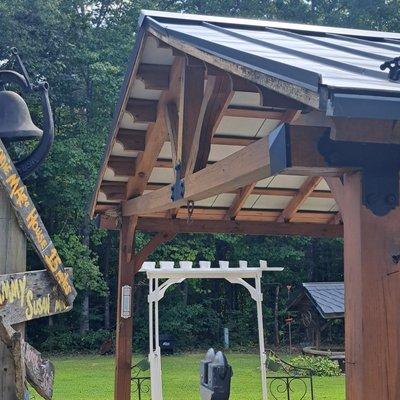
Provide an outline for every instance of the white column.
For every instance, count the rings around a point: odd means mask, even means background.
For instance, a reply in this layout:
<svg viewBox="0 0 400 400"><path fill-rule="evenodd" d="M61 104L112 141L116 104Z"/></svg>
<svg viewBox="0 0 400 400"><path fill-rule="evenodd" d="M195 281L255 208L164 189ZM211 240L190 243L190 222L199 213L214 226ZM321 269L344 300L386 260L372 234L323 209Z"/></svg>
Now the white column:
<svg viewBox="0 0 400 400"><path fill-rule="evenodd" d="M261 277L257 277L255 280L255 285L257 296L257 301L256 299L257 307L257 312L258 326L259 338L260 358L260 362L262 393L262 400L267 400L268 396L267 389L267 380L266 361L266 357L264 341L264 335L263 318L262 305L263 297L261 289Z"/></svg>

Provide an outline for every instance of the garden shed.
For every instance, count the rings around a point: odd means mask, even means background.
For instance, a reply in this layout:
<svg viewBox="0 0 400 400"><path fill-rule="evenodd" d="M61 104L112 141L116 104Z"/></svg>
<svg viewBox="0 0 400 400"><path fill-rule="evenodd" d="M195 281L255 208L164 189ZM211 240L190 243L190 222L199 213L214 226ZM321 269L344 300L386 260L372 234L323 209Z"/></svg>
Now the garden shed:
<svg viewBox="0 0 400 400"><path fill-rule="evenodd" d="M345 314L344 301L344 283L336 282L313 282L311 283L303 283L301 288L293 299L292 298L287 307L287 311L297 313L300 318L301 322L307 330L309 338L318 351L321 345L321 333L328 327L330 322L339 319L344 319Z"/></svg>
<svg viewBox="0 0 400 400"><path fill-rule="evenodd" d="M130 400L130 372L132 348L132 315L120 313L122 298L143 263L157 246L184 232L199 232L265 235L301 235L336 237L344 235L346 307L347 400L397 400L400 396L400 290L399 188L400 150L400 93L396 61L400 48L400 34L303 25L270 21L249 20L142 11L135 46L121 91L90 211L92 216L98 216L100 227L120 230L119 305L117 329L115 399ZM140 252L134 252L134 237L137 230L154 232L154 236Z"/></svg>

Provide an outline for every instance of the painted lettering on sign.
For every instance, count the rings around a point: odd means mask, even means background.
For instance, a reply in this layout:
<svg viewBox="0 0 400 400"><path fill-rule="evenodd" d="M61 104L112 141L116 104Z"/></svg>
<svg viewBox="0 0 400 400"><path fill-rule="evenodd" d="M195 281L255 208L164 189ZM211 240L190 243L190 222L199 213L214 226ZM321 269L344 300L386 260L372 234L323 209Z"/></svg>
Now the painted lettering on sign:
<svg viewBox="0 0 400 400"><path fill-rule="evenodd" d="M21 273L6 275L0 275L0 315L8 324L14 324L69 311L71 308L64 300L54 281L50 277L49 271L40 271ZM72 272L68 269L65 272L69 278Z"/></svg>
<svg viewBox="0 0 400 400"><path fill-rule="evenodd" d="M59 286L67 301L71 306L76 296L76 291L68 274L65 270L61 260L34 205L24 184L22 181L3 144L0 139L0 183L8 194L17 216L22 229L34 245L37 252ZM39 310L42 307L38 305Z"/></svg>

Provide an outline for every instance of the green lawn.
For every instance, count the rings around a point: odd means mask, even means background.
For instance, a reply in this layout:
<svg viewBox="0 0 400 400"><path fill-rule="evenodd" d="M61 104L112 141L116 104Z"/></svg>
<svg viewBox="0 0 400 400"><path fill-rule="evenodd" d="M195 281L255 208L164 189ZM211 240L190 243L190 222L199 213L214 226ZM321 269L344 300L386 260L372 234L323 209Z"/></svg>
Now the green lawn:
<svg viewBox="0 0 400 400"><path fill-rule="evenodd" d="M112 357L94 356L76 356L74 357L51 357L56 367L56 376L54 400L113 400L113 386L114 364ZM191 354L163 358L164 400L192 400L199 399L198 392L198 366L203 354ZM256 355L236 354L229 354L228 359L234 370L234 375L232 383L231 400L260 400L260 393L258 359ZM344 377L336 377L332 378L315 378L315 390L316 400L344 400ZM132 400L137 398L132 395ZM134 359L139 360L139 356Z"/></svg>

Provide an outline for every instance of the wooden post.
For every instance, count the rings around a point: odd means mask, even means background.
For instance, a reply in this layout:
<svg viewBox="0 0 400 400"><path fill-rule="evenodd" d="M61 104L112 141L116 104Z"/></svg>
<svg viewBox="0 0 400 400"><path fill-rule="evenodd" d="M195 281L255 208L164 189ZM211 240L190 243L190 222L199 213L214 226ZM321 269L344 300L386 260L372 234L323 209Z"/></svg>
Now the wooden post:
<svg viewBox="0 0 400 400"><path fill-rule="evenodd" d="M135 273L134 266L131 261L134 254L134 237L136 222L138 220L133 217L123 217L120 233L119 266L118 277L118 299L117 314L116 337L116 360L115 383L115 400L131 400L131 375L132 353L133 320L132 311L131 306L131 316L128 318L121 318L121 308L122 290L123 286L128 285L132 288Z"/></svg>
<svg viewBox="0 0 400 400"><path fill-rule="evenodd" d="M0 275L18 272L22 272L26 270L26 239L22 231L19 226L8 196L0 187ZM0 341L0 398L3 400L16 400L16 389L14 363L12 355L9 349ZM25 324L19 324L13 327L23 332Z"/></svg>
<svg viewBox="0 0 400 400"><path fill-rule="evenodd" d="M376 216L361 203L361 173L345 175L343 187L339 182L331 186L339 203L344 219L344 234L346 333L346 391L348 400L400 400L400 251L400 206L383 217Z"/></svg>

